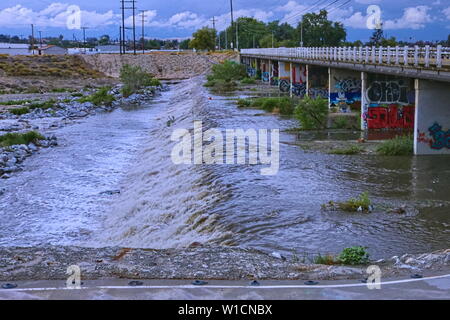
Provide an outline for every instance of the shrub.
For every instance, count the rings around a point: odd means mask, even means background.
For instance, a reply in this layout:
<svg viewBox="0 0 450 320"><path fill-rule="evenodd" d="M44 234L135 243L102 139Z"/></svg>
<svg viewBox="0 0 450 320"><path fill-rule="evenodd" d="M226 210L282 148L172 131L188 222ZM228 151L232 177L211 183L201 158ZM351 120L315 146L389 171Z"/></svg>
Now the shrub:
<svg viewBox="0 0 450 320"><path fill-rule="evenodd" d="M296 117L300 122L302 129L326 129L326 122L329 110L328 109L328 100L320 98L314 99L307 96L301 99L294 112Z"/></svg>
<svg viewBox="0 0 450 320"><path fill-rule="evenodd" d="M6 147L19 144L29 144L29 143L44 139L42 135L35 131L28 131L30 132L22 133L8 133L4 135L0 136L0 146L5 147Z"/></svg>
<svg viewBox="0 0 450 320"><path fill-rule="evenodd" d="M333 150L329 152L330 154L345 155L352 155L359 154L364 151L364 148L361 147L356 145L352 145L352 146L345 148L338 148Z"/></svg>
<svg viewBox="0 0 450 320"><path fill-rule="evenodd" d="M0 102L0 105L12 106L13 105L21 105L26 104L31 102L31 100L12 100L10 101Z"/></svg>
<svg viewBox="0 0 450 320"><path fill-rule="evenodd" d="M252 103L250 99L238 99L237 102L237 106L241 108L250 107Z"/></svg>
<svg viewBox="0 0 450 320"><path fill-rule="evenodd" d="M90 102L97 106L102 105L111 105L115 100L114 96L108 93L110 89L109 87L102 87L92 95L83 97L79 99L78 98L78 102L84 103L85 102Z"/></svg>
<svg viewBox="0 0 450 320"><path fill-rule="evenodd" d="M365 248L360 246L353 246L355 247L346 248L339 254L338 258L337 258L340 263L348 265L356 265L365 264L369 262L369 255Z"/></svg>
<svg viewBox="0 0 450 320"><path fill-rule="evenodd" d="M407 135L405 136L398 136L393 139L385 141L377 147L377 153L381 155L398 156L413 155L413 135Z"/></svg>
<svg viewBox="0 0 450 320"><path fill-rule="evenodd" d="M210 76L208 76L208 80L222 80L228 82L235 80L236 81L242 80L247 77L246 68L245 66L232 61L227 60L222 63L213 65L212 72Z"/></svg>
<svg viewBox="0 0 450 320"><path fill-rule="evenodd" d="M29 113L30 111L31 110L27 107L24 107L20 108L10 109L9 112L13 114L18 116Z"/></svg>
<svg viewBox="0 0 450 320"><path fill-rule="evenodd" d="M158 79L154 79L152 75L146 72L139 66L133 66L126 64L120 69L120 78L123 84L122 92L123 96L127 97L142 88L148 86L160 86L161 84Z"/></svg>

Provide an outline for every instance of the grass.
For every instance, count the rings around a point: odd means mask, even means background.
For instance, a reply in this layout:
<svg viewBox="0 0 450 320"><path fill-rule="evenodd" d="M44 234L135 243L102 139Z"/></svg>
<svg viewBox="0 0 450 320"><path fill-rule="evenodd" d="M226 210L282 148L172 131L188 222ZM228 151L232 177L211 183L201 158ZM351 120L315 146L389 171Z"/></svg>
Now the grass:
<svg viewBox="0 0 450 320"><path fill-rule="evenodd" d="M315 257L314 262L316 264L330 265L334 265L339 263L340 262L336 260L334 256L328 254L323 256L320 253L319 255Z"/></svg>
<svg viewBox="0 0 450 320"><path fill-rule="evenodd" d="M52 99L50 99L50 100L42 102L36 102L32 103L27 107L30 109L47 109L54 108L56 105L56 100Z"/></svg>
<svg viewBox="0 0 450 320"><path fill-rule="evenodd" d="M26 104L32 102L32 100L12 100L10 101L0 102L0 105L10 106L13 105L21 105Z"/></svg>
<svg viewBox="0 0 450 320"><path fill-rule="evenodd" d="M338 202L330 201L326 204L322 204L322 208L326 210L326 209L335 210L340 210L348 212L359 212L357 211L366 212L370 212L371 208L371 201L367 192L363 192L356 198L351 198L344 202Z"/></svg>
<svg viewBox="0 0 450 320"><path fill-rule="evenodd" d="M225 61L222 63L213 65L211 74L207 75L207 81L204 86L214 89L216 91L224 92L227 91L233 91L236 89L237 85L235 81L241 81L247 78L246 70L245 66L232 61Z"/></svg>
<svg viewBox="0 0 450 320"><path fill-rule="evenodd" d="M126 64L120 69L120 79L124 85L122 89L122 96L127 97L144 87L155 86L161 86L161 82L153 77L150 73L145 72L140 66L134 66Z"/></svg>
<svg viewBox="0 0 450 320"><path fill-rule="evenodd" d="M249 77L242 79L240 82L241 84L250 85L256 84L256 80L252 78L247 78Z"/></svg>
<svg viewBox="0 0 450 320"><path fill-rule="evenodd" d="M22 133L9 133L0 136L0 146L4 147L8 147L14 145L23 144L27 145L30 143L38 141L36 140L41 140L45 138L39 133L35 131L28 131L30 132Z"/></svg>
<svg viewBox="0 0 450 320"><path fill-rule="evenodd" d="M109 87L103 87L93 94L88 96L84 96L77 100L77 101L81 103L90 102L97 106L102 105L111 105L115 100L114 96L108 93L110 89Z"/></svg>
<svg viewBox="0 0 450 320"><path fill-rule="evenodd" d="M20 108L10 109L9 112L13 114L18 116L29 113L30 111L31 110L27 107L24 107Z"/></svg>
<svg viewBox="0 0 450 320"><path fill-rule="evenodd" d="M292 115L295 108L295 104L294 100L288 97L262 97L254 99L239 99L236 104L240 107L246 107L259 108L264 110L268 112L278 112L284 115Z"/></svg>
<svg viewBox="0 0 450 320"><path fill-rule="evenodd" d="M364 150L365 149L361 147L356 145L353 145L346 148L336 148L329 152L329 154L344 155L354 155L362 153Z"/></svg>
<svg viewBox="0 0 450 320"><path fill-rule="evenodd" d="M379 155L394 156L405 156L413 154L413 135L406 135L404 136L398 136L393 139L384 141L378 146L376 151Z"/></svg>

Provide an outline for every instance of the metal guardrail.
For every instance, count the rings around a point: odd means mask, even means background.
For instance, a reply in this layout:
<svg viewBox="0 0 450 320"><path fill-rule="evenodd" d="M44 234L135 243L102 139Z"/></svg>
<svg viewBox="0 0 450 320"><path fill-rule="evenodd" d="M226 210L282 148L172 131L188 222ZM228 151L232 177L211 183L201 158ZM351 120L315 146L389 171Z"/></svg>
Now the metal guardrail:
<svg viewBox="0 0 450 320"><path fill-rule="evenodd" d="M316 60L335 61L392 65L400 65L416 67L435 68L450 68L450 47L444 47L440 45L436 47L427 46L423 47L416 46L412 47L407 46L401 47L367 47L309 47L287 48L271 48L249 49L242 49L241 54L288 58L309 59Z"/></svg>

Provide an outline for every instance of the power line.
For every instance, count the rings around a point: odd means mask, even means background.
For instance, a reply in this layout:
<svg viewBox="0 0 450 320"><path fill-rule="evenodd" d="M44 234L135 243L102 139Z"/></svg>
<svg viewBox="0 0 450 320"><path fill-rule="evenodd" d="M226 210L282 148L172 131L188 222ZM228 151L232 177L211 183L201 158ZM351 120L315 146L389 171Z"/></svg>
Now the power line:
<svg viewBox="0 0 450 320"><path fill-rule="evenodd" d="M142 53L145 54L145 20L146 16L145 14L145 10L140 10L142 19Z"/></svg>

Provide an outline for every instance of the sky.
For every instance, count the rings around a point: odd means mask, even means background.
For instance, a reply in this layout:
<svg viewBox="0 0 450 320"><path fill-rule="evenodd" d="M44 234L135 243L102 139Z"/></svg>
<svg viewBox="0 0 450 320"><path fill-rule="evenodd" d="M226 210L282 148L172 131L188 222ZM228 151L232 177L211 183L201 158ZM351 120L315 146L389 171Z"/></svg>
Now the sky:
<svg viewBox="0 0 450 320"><path fill-rule="evenodd" d="M362 40L367 41L372 33L368 26L373 25L379 15L388 37L394 36L399 40L427 40L431 41L447 39L450 32L450 0L278 0L233 0L235 18L242 16L250 16L265 22L279 20L296 26L304 13L315 12L325 7L329 12L329 19L343 23L346 28L348 41ZM31 33L31 24L35 25L36 32L41 31L43 36L57 36L61 34L67 39L83 37L79 27L87 27L86 36L100 36L104 34L110 34L112 38L118 38L121 13L119 0L73 0L60 2L48 0L0 0L0 34L13 34L26 37ZM206 26L212 27L212 17L216 19L216 28L221 31L230 24L230 0L137 0L137 10L145 10L145 36L149 38L188 38L196 29ZM136 12L137 37L141 37L141 16ZM126 22L130 27L132 20L132 11L126 10ZM131 32L127 31L127 37L131 37Z"/></svg>

